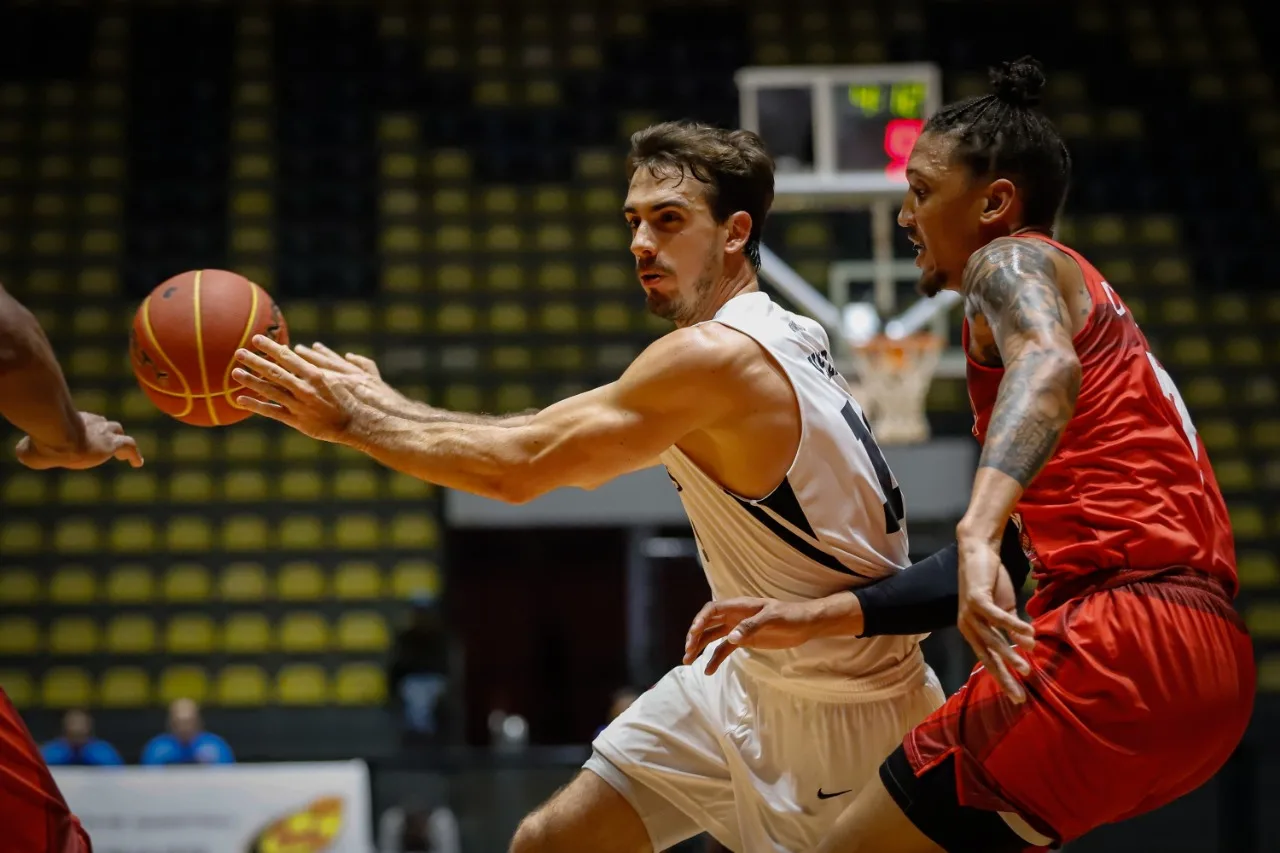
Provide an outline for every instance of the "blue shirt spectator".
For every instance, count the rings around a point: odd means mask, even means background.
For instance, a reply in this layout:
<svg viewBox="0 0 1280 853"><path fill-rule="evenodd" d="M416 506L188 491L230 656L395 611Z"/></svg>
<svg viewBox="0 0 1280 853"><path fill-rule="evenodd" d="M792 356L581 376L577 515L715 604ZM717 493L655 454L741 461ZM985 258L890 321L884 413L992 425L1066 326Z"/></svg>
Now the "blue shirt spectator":
<svg viewBox="0 0 1280 853"><path fill-rule="evenodd" d="M124 762L115 748L110 743L93 737L93 721L87 712L80 710L71 710L63 717L63 735L44 744L40 749L45 762L48 766L121 766Z"/></svg>
<svg viewBox="0 0 1280 853"><path fill-rule="evenodd" d="M155 736L145 745L141 758L142 765L209 764L231 764L235 762L234 754L224 739L217 735L204 731L198 706L192 699L178 699L171 704L169 714L169 732Z"/></svg>

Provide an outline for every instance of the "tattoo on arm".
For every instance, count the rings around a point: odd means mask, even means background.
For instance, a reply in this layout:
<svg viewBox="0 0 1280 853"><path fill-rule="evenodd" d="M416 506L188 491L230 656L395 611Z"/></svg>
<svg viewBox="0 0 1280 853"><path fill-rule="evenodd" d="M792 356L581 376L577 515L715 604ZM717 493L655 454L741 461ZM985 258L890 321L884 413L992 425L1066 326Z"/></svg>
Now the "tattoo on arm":
<svg viewBox="0 0 1280 853"><path fill-rule="evenodd" d="M990 325L1005 368L979 465L1003 471L1024 487L1031 482L1051 456L1073 414L1080 387L1081 371L1072 340L1070 312L1059 290L1051 248L1039 241L1003 237L989 244L969 259L962 286L968 314L982 314Z"/></svg>

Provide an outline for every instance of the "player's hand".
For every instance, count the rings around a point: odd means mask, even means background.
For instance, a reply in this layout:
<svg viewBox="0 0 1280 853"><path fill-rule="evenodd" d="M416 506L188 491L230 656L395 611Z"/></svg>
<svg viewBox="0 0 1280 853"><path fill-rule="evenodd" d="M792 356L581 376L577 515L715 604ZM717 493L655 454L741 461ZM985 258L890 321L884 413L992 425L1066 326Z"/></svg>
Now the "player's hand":
<svg viewBox="0 0 1280 853"><path fill-rule="evenodd" d="M264 336L253 337L252 344L262 355L241 348L236 354L237 367L231 374L235 380L262 398L258 399L246 395L237 397L237 403L248 410L281 422L313 438L334 443L349 443L352 438L351 426L362 406L357 395L357 386L369 377L364 371L341 371L320 366Z"/></svg>
<svg viewBox="0 0 1280 853"><path fill-rule="evenodd" d="M740 647L763 649L783 649L797 646L819 635L817 602L786 602L770 599L745 597L708 602L697 614L686 637L684 663L692 664L711 643L724 638L713 654L705 669L707 675L714 673L729 656Z"/></svg>
<svg viewBox="0 0 1280 853"><path fill-rule="evenodd" d="M20 440L16 447L16 455L20 463L31 469L40 470L60 468L81 470L96 467L112 459L128 462L133 468L142 467L143 461L135 440L124 433L122 425L96 414L81 412L79 416L84 426L84 443L75 449L58 449L41 446L28 435Z"/></svg>
<svg viewBox="0 0 1280 853"><path fill-rule="evenodd" d="M982 663L1009 697L1016 703L1025 702L1025 689L1009 669L1023 676L1030 674L1030 665L1012 644L1029 650L1034 644L1034 628L1017 615L1016 594L1009 575L1000 560L998 543L983 541L959 541L959 608L957 627Z"/></svg>
<svg viewBox="0 0 1280 853"><path fill-rule="evenodd" d="M353 353L341 355L318 342L310 346L299 344L293 349L307 361L318 367L345 374L356 380L353 385L353 391L359 399L381 409L393 411L413 403L382 379L377 363L368 357Z"/></svg>

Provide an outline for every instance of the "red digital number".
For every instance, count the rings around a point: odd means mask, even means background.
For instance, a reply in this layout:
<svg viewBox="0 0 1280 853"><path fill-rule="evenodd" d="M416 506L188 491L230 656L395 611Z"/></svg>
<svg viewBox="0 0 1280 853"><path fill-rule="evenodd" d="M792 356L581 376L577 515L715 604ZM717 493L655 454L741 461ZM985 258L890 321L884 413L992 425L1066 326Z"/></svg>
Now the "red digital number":
<svg viewBox="0 0 1280 853"><path fill-rule="evenodd" d="M890 178L903 179L907 161L914 146L923 129L923 121L919 119L894 119L887 123L884 134L883 149L889 160L884 173Z"/></svg>

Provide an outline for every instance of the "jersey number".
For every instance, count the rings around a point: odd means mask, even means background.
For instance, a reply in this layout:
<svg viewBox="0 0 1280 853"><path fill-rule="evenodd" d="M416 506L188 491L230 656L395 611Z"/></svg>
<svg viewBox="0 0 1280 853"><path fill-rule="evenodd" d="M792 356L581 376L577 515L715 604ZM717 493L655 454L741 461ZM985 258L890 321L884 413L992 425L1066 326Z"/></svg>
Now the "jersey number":
<svg viewBox="0 0 1280 853"><path fill-rule="evenodd" d="M1180 420L1182 429L1195 458L1199 460L1197 432L1187 407L1172 378L1151 352L1147 352L1147 357L1159 384L1161 391L1173 406Z"/></svg>
<svg viewBox="0 0 1280 853"><path fill-rule="evenodd" d="M903 499L900 488L895 484L891 471L866 422L854 409L852 402L847 402L841 413L871 461L881 493L886 499L883 505L886 533L891 534L901 531L901 521L904 517Z"/></svg>

